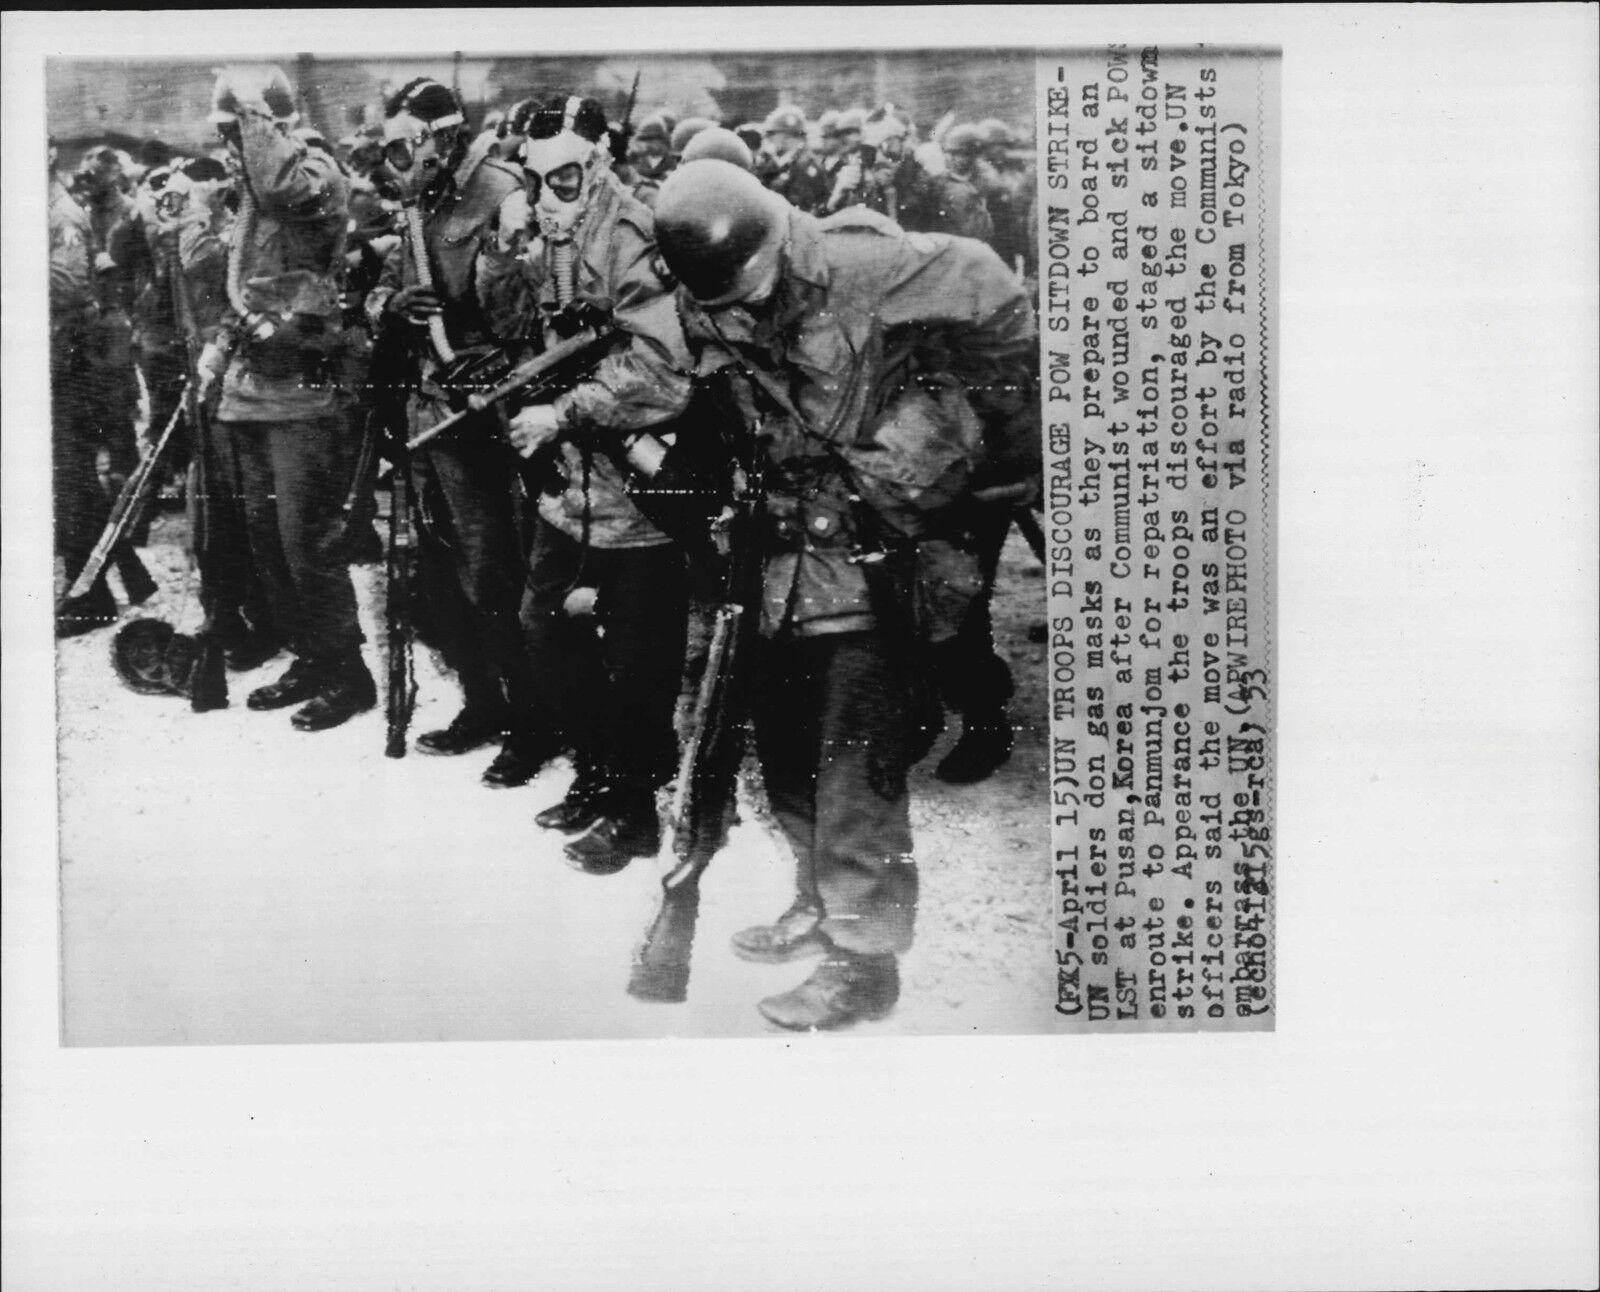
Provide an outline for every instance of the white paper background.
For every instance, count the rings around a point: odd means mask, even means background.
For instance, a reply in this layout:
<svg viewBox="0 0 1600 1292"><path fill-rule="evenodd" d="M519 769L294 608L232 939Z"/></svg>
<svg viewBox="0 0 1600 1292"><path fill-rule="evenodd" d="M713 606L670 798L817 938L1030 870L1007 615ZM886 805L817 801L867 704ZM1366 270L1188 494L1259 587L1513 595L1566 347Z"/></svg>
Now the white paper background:
<svg viewBox="0 0 1600 1292"><path fill-rule="evenodd" d="M4 775L5 1283L8 1289L827 1289L1577 1287L1596 1283L1596 28L1593 6L1196 8L1131 10L477 13L6 16L4 36ZM41 56L49 55L537 49L1097 43L1110 39L1284 46L1280 508L1279 1031L1265 1036L675 1042L69 1051L57 1050Z"/></svg>

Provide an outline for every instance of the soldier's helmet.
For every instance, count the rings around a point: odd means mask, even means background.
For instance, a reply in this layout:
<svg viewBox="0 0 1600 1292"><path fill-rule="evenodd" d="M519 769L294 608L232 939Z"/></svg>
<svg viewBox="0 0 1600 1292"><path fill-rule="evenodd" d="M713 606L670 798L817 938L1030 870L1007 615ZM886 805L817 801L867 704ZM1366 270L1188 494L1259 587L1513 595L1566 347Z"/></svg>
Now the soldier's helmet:
<svg viewBox="0 0 1600 1292"><path fill-rule="evenodd" d="M279 122L296 118L294 92L286 74L278 66L230 65L220 69L213 91L210 121L214 124L224 124L235 120L243 107L265 108Z"/></svg>
<svg viewBox="0 0 1600 1292"><path fill-rule="evenodd" d="M840 112L837 117L835 125L835 133L844 134L854 133L858 135L862 134L866 119L866 112L861 109L848 109Z"/></svg>
<svg viewBox="0 0 1600 1292"><path fill-rule="evenodd" d="M765 188L754 175L732 163L715 159L701 159L681 165L662 186L655 209L655 235L665 263L689 294L703 305L716 306L744 299L770 276L787 235L790 209L783 199Z"/></svg>
<svg viewBox="0 0 1600 1292"><path fill-rule="evenodd" d="M714 126L696 133L682 151L682 163L698 160L711 159L726 161L749 171L754 169L754 155L744 140L735 132L719 126Z"/></svg>
<svg viewBox="0 0 1600 1292"><path fill-rule="evenodd" d="M678 123L671 133L669 147L672 153L681 156L686 146L701 132L714 126L716 123L705 117L688 117Z"/></svg>
<svg viewBox="0 0 1600 1292"><path fill-rule="evenodd" d="M947 157L974 156L980 152L984 144L984 139L978 128L970 124L961 124L952 128L945 137L942 143L942 148Z"/></svg>
<svg viewBox="0 0 1600 1292"><path fill-rule="evenodd" d="M822 138L831 138L840 132L840 123L841 115L839 111L830 109L823 112L817 121L818 133Z"/></svg>
<svg viewBox="0 0 1600 1292"><path fill-rule="evenodd" d="M667 123L668 119L664 114L657 113L646 117L633 132L633 141L638 143L655 142L670 146L672 133Z"/></svg>
<svg viewBox="0 0 1600 1292"><path fill-rule="evenodd" d="M775 108L765 119L761 126L763 134L785 133L805 137L807 130L807 123L805 115L800 109L791 105Z"/></svg>

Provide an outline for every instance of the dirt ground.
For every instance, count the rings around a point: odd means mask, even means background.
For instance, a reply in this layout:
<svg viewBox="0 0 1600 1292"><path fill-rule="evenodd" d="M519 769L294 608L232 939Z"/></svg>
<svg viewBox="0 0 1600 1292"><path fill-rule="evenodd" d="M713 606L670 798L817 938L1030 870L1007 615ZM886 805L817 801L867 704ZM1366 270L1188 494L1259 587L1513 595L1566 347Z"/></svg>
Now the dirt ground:
<svg viewBox="0 0 1600 1292"><path fill-rule="evenodd" d="M196 716L181 699L138 695L118 683L109 660L111 628L59 643L58 672L64 1038L71 1044L395 1041L770 1034L754 1002L805 977L810 964L762 967L733 958L726 941L734 930L775 916L789 901L792 869L781 846L752 811L705 875L687 998L682 1004L633 1000L625 990L634 953L658 905L665 858L604 879L578 874L562 862L559 837L538 830L531 817L562 794L571 770L559 764L521 790L487 790L477 780L493 750L452 758L384 759L381 711L315 736L293 731L286 713L250 713L243 696L282 669L287 657L230 679L231 707ZM1017 747L1000 773L975 787L945 786L929 773L956 733L948 731L914 776L912 814L922 889L915 945L902 963L903 998L890 1018L853 1029L858 1035L1037 1031L1053 996L1046 785L1045 647L1028 639L1044 614L1042 568L1015 532L1004 554L995 610L996 641L1016 676ZM162 590L141 610L192 632L200 617L179 515L163 512L143 553ZM419 649L417 733L448 721L458 702L453 680ZM372 666L377 673L382 568L353 567Z"/></svg>

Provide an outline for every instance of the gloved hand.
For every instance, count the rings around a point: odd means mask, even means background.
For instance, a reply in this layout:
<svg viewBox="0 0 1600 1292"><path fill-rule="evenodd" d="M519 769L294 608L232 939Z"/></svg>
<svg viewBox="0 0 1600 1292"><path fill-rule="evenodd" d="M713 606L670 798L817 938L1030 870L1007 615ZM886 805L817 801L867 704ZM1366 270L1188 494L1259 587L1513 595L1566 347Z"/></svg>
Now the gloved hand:
<svg viewBox="0 0 1600 1292"><path fill-rule="evenodd" d="M226 354L219 343L214 340L206 344L197 362L198 396L202 403L206 401L217 382L221 379L226 366Z"/></svg>
<svg viewBox="0 0 1600 1292"><path fill-rule="evenodd" d="M541 448L555 440L559 434L555 409L551 404L533 404L521 410L509 419L508 436L514 448L523 458L530 458Z"/></svg>
<svg viewBox="0 0 1600 1292"><path fill-rule="evenodd" d="M851 193L862 185L863 178L863 167L858 155L854 155L840 167L834 187L834 196L839 197Z"/></svg>
<svg viewBox="0 0 1600 1292"><path fill-rule="evenodd" d="M434 289L413 285L394 292L384 304L385 311L403 318L414 324L425 325L430 317L442 313L442 303Z"/></svg>

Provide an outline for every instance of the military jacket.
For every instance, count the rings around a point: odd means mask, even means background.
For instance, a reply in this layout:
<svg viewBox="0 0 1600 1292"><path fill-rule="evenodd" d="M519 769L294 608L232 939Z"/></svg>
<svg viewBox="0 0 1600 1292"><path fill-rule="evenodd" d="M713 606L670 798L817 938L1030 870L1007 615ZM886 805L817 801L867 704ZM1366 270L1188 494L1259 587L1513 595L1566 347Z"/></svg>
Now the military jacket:
<svg viewBox="0 0 1600 1292"><path fill-rule="evenodd" d="M343 350L342 319L337 281L347 234L349 187L333 158L286 135L270 122L248 117L240 123L243 147L241 182L245 188L231 237L230 258L238 258L237 275L244 309L285 320L286 324L267 342L242 341L225 371L219 417L226 420L311 420L339 411L338 363ZM235 303L230 301L229 322L234 321Z"/></svg>
<svg viewBox="0 0 1600 1292"><path fill-rule="evenodd" d="M974 408L1004 422L1003 408L1031 395L1029 371L1037 364L1037 332L1030 302L990 248L970 239L907 232L875 212L855 207L823 220L793 212L780 282L767 308L756 316L737 308L709 315L683 290L677 299L700 379L727 379L764 448L769 511L779 520L765 566L763 632L810 635L868 629L878 624L860 556L870 542L848 475L839 468L840 453L859 442L889 403L924 377L954 378L964 386Z"/></svg>
<svg viewBox="0 0 1600 1292"><path fill-rule="evenodd" d="M616 323L629 335L587 378L552 402L563 437L559 446L565 489L540 499L540 516L569 536L599 548L651 546L670 542L628 499L624 476L606 452L597 451L597 435L615 436L660 425L679 416L689 404L691 363L669 285L655 248L652 215L608 173L575 234L573 280L566 288L558 284L554 251L542 238L534 241L524 261L487 252L480 278L485 304L501 336L541 334L547 345L560 340L551 327L563 291L611 305Z"/></svg>
<svg viewBox="0 0 1600 1292"><path fill-rule="evenodd" d="M810 150L802 147L780 165L760 169L756 172L767 188L785 198L791 205L808 214L822 216L825 212L831 192L831 183L820 162Z"/></svg>

